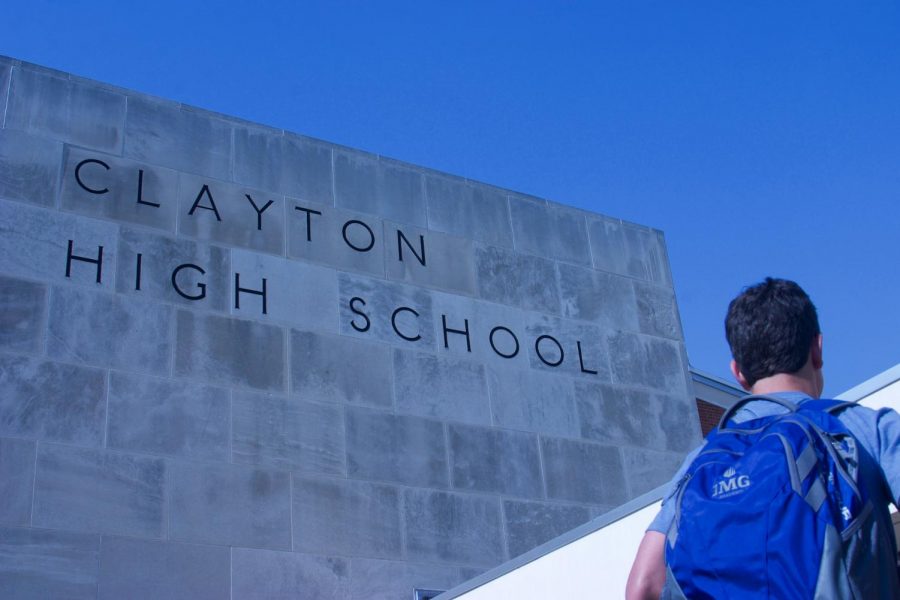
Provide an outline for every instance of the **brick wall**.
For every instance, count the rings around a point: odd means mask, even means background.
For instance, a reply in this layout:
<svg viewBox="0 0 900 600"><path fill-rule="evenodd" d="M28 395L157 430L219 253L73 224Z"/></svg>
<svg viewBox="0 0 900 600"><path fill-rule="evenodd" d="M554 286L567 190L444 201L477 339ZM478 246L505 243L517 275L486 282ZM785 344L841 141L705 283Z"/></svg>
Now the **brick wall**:
<svg viewBox="0 0 900 600"><path fill-rule="evenodd" d="M697 398L696 403L697 413L699 418L700 428L703 436L706 436L713 428L717 426L721 418L725 411L722 407Z"/></svg>

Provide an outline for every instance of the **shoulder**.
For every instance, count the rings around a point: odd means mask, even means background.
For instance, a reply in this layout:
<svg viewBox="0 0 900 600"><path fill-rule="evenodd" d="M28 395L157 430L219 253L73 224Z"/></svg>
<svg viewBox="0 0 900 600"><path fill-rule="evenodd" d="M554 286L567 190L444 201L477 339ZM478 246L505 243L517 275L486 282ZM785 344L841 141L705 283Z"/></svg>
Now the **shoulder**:
<svg viewBox="0 0 900 600"><path fill-rule="evenodd" d="M879 425L882 421L889 421L900 417L893 409L885 408L875 409L857 404L850 404L838 412L837 418L855 433L854 428L873 429L877 429Z"/></svg>
<svg viewBox="0 0 900 600"><path fill-rule="evenodd" d="M885 452L900 453L900 415L895 410L888 408L875 409L859 405L850 405L836 416L869 451L874 457L879 458L883 457Z"/></svg>

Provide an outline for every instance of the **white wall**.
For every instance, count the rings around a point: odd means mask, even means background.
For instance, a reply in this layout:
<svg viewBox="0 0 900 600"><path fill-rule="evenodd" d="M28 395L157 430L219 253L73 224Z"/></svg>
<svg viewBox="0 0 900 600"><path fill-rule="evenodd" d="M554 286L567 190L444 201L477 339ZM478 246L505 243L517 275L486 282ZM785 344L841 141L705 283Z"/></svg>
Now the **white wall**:
<svg viewBox="0 0 900 600"><path fill-rule="evenodd" d="M632 562L644 532L659 508L659 501L654 503L601 529L587 535L540 558L468 592L454 597L466 600L495 600L499 598L522 600L544 600L558 598L624 598L625 585Z"/></svg>
<svg viewBox="0 0 900 600"><path fill-rule="evenodd" d="M859 403L872 408L876 408L889 407L900 412L900 380L880 389L860 400Z"/></svg>

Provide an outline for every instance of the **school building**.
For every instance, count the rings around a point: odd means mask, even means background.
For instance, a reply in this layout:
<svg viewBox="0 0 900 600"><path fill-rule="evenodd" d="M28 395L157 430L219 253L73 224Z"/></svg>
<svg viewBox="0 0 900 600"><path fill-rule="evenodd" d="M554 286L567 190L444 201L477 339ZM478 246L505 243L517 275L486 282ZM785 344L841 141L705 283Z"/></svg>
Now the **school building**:
<svg viewBox="0 0 900 600"><path fill-rule="evenodd" d="M701 428L736 391L728 384L689 370L663 234L657 230L407 163L0 56L0 473L0 591L11 598L222 598L407 599L452 589L451 598L505 579L561 535L606 523L650 498L701 438Z"/></svg>

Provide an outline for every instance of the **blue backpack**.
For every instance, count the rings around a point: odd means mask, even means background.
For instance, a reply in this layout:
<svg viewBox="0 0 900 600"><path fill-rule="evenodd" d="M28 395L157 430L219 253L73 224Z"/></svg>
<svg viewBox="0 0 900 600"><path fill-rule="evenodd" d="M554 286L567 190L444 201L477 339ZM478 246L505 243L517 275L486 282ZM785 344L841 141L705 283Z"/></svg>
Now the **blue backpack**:
<svg viewBox="0 0 900 600"><path fill-rule="evenodd" d="M674 496L676 516L666 539L667 580L662 598L721 599L771 598L780 600L865 598L851 575L851 553L858 552L867 520L874 519L874 506L857 482L860 460L873 460L834 414L851 403L826 400L809 400L798 406L776 397L750 396L728 410L678 484ZM783 405L790 412L734 424L729 421L746 402L763 399Z"/></svg>

